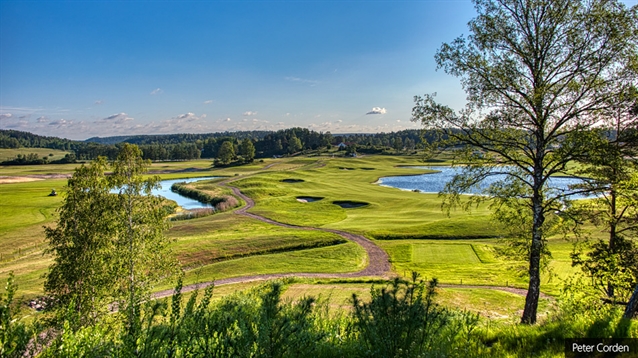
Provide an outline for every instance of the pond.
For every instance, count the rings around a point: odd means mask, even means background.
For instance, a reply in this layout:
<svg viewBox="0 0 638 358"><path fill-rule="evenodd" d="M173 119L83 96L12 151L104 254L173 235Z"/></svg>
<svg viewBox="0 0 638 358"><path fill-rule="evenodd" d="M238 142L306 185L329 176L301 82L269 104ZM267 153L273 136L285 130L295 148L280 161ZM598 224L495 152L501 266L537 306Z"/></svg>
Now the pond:
<svg viewBox="0 0 638 358"><path fill-rule="evenodd" d="M404 176L384 177L380 178L378 182L380 185L405 190L418 190L425 193L438 193L443 190L445 184L451 180L455 175L461 173L462 167L436 166L416 166L408 168L417 169L425 169L436 170L436 173L432 173L417 175ZM567 190L569 185L580 183L581 179L573 177L553 177L548 182L550 188L554 188L560 190ZM480 189L471 191L469 194L478 194L484 189L496 181L504 179L506 175L494 175L483 180ZM570 199L581 199L586 197L580 195L572 195Z"/></svg>
<svg viewBox="0 0 638 358"><path fill-rule="evenodd" d="M209 204L203 204L196 200L185 197L171 191L171 186L175 183L184 182L188 183L206 180L216 179L220 177L199 177L197 178L187 178L167 180L160 181L161 187L162 188L153 190L153 195L161 196L167 199L175 201L178 205L185 209L211 208L212 206Z"/></svg>
<svg viewBox="0 0 638 358"><path fill-rule="evenodd" d="M204 204L197 201L180 195L171 191L171 187L174 183L183 182L189 183L199 181L205 180L216 179L220 177L199 177L197 178L184 178L178 179L164 180L160 181L161 188L152 190L152 194L154 195L163 197L167 199L175 201L178 205L185 209L211 208L212 206L208 204Z"/></svg>

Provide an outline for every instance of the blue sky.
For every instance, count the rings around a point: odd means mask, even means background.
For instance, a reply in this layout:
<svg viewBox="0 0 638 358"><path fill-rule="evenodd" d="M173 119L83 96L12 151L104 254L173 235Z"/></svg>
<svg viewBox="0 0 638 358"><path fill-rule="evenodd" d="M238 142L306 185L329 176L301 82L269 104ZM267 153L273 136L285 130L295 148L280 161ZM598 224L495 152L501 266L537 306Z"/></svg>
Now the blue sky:
<svg viewBox="0 0 638 358"><path fill-rule="evenodd" d="M76 139L98 136L138 134L191 133L244 130L274 130L298 126L335 133L395 131L419 126L409 121L414 95L437 92L440 101L458 108L463 105L465 96L457 79L436 68L433 57L439 46L467 32L467 22L476 14L471 1L75 1L0 1L0 127Z"/></svg>

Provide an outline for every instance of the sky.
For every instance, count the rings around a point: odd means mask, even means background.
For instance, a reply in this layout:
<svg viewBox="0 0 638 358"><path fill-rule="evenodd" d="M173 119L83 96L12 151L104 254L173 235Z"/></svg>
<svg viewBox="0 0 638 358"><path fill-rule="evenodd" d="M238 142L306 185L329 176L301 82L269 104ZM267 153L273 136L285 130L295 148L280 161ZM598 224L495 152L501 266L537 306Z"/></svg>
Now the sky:
<svg viewBox="0 0 638 358"><path fill-rule="evenodd" d="M476 14L470 0L369 1L11 1L0 0L0 129L10 129L80 140L95 136L147 134L194 133L249 130L276 130L298 126L317 131L337 133L374 133L420 128L410 120L414 96L436 92L439 101L454 108L462 108L465 98L459 80L436 68L434 56L440 45L468 33L467 24ZM637 0L626 0L632 6Z"/></svg>

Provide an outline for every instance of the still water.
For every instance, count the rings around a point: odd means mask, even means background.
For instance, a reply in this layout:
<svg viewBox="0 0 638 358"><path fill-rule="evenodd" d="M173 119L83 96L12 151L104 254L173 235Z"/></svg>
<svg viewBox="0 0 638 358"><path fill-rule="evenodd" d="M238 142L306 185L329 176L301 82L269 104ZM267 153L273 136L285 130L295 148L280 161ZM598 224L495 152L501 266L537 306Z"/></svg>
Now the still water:
<svg viewBox="0 0 638 358"><path fill-rule="evenodd" d="M164 180L159 182L161 187L152 191L152 195L160 196L165 198L176 202L180 206L184 209L188 209L209 208L213 206L201 203L193 199L188 198L180 195L171 191L171 187L174 183L183 182L189 183L199 181L205 180L216 179L220 177L199 177L197 178L184 178L180 179ZM116 192L115 190L112 192Z"/></svg>
<svg viewBox="0 0 638 358"><path fill-rule="evenodd" d="M406 190L418 190L425 193L437 193L443 190L446 183L450 181L454 176L462 171L462 167L436 166L417 166L409 168L437 170L433 173L418 175L403 176L383 177L379 179L379 185ZM548 187L559 190L567 190L569 185L581 183L582 179L571 177L555 177L548 181ZM504 179L506 175L495 175L487 178L481 183L480 188L472 191L468 194L478 194L495 182ZM586 197L580 195L573 195L570 199L581 199Z"/></svg>

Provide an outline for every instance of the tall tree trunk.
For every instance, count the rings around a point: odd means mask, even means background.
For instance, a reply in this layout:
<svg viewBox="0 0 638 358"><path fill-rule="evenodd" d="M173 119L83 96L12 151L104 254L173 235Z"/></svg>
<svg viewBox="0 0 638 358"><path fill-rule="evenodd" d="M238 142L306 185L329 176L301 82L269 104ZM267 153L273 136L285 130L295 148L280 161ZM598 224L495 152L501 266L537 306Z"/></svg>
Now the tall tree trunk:
<svg viewBox="0 0 638 358"><path fill-rule="evenodd" d="M543 239L542 226L545 219L542 204L542 198L541 189L534 190L533 205L533 216L532 239L530 248L529 267L529 282L528 291L526 297L524 311L521 319L521 323L526 324L535 324L537 317L537 311L540 293L540 264L543 245ZM540 183L539 179L536 183Z"/></svg>

